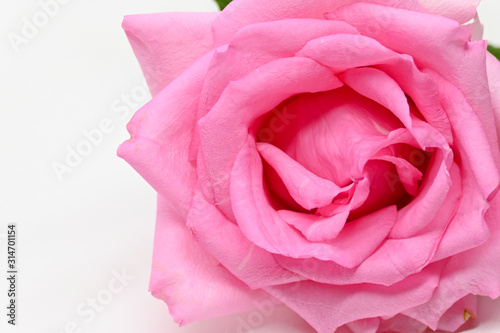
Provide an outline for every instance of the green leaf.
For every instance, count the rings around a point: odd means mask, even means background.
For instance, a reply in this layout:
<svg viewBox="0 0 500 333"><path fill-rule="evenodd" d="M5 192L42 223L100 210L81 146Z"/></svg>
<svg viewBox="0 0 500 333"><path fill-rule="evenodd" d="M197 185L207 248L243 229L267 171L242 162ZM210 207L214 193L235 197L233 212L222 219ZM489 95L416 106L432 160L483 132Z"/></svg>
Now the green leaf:
<svg viewBox="0 0 500 333"><path fill-rule="evenodd" d="M488 48L487 48L489 52L493 54L496 58L500 60L500 48L494 47L492 45L488 45Z"/></svg>
<svg viewBox="0 0 500 333"><path fill-rule="evenodd" d="M215 0L219 6L221 10L222 10L233 0Z"/></svg>

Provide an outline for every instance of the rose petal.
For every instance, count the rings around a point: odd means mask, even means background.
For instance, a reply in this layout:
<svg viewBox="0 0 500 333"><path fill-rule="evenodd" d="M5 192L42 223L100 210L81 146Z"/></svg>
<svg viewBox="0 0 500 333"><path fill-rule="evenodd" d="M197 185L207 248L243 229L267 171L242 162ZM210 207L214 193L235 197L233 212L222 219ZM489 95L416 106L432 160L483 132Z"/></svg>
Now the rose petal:
<svg viewBox="0 0 500 333"><path fill-rule="evenodd" d="M312 38L339 33L358 34L357 30L344 22L293 18L291 19L259 23L244 27L237 32L231 39L231 44L220 47L214 55L203 89L197 114L197 118L202 118L213 108L230 82L240 80L251 72L272 61L288 57L293 57L297 51L301 48ZM198 129L196 129L193 141L195 147L199 146L199 138ZM196 160L197 150L191 147L190 152L192 160ZM292 36L289 32L296 29L297 25L301 27L300 31Z"/></svg>
<svg viewBox="0 0 500 333"><path fill-rule="evenodd" d="M346 220L349 215L349 210L330 217L321 217L316 215L299 213L291 211L283 210L278 211L279 216L288 223L293 225L302 232L307 239L313 242L324 242L334 247L338 255L342 260L337 259L334 261L347 267L353 267L358 265L370 255L381 243L387 236L395 221L397 214L396 206L390 206L382 209L375 212L361 217L346 224Z"/></svg>
<svg viewBox="0 0 500 333"><path fill-rule="evenodd" d="M212 193L204 193L207 199L212 203L217 205L229 218L233 219L229 198L229 174L238 153L247 140L249 127L255 119L267 113L283 101L296 94L329 90L342 86L341 82L332 74L330 70L309 59L301 58L283 58L264 65L241 79L230 83L213 109L198 122L201 145L204 160L200 162L206 165L207 178L212 184Z"/></svg>
<svg viewBox="0 0 500 333"><path fill-rule="evenodd" d="M356 2L358 0L338 0L333 2L328 0L275 0L271 3L265 0L237 0L228 5L214 23L214 32L217 45L222 45L228 43L237 31L248 25L261 22L274 21L292 18L303 18L324 19L324 14L346 5ZM366 2L383 4L384 5L424 12L425 8L416 0L370 0Z"/></svg>
<svg viewBox="0 0 500 333"><path fill-rule="evenodd" d="M438 1L432 0L419 0L420 3L431 13L439 15L453 19L457 21L462 24L467 22L474 18L478 4L480 3L480 0L462 0L458 1L454 0L442 0Z"/></svg>
<svg viewBox="0 0 500 333"><path fill-rule="evenodd" d="M149 289L155 297L163 300L168 304L171 315L178 324L183 325L196 321L255 309L255 302L270 297L261 291L253 291L230 273L195 240L185 225L185 219L171 210L169 201L159 196L158 201L158 209L153 256L153 263ZM204 297L200 298L201 293Z"/></svg>
<svg viewBox="0 0 500 333"><path fill-rule="evenodd" d="M345 208L345 210L330 217L326 217L307 213L308 214L287 210L282 210L278 211L279 216L287 223L294 226L297 229L311 242L321 242L330 240L336 237L340 232L342 230L349 215L349 210Z"/></svg>
<svg viewBox="0 0 500 333"><path fill-rule="evenodd" d="M480 19L477 13L476 14L473 21L465 26L469 27L471 30L471 38L473 41L476 40L482 40L483 38L484 31L484 27L480 20Z"/></svg>
<svg viewBox="0 0 500 333"><path fill-rule="evenodd" d="M132 138L121 144L118 150L118 155L126 160L157 192L170 202L173 210L185 216L189 206L196 179L196 172L188 159L188 149L191 143L193 130L195 123L196 106L210 60L210 53L196 62L182 75L137 112L127 126ZM174 177L165 177L165 170L177 176Z"/></svg>
<svg viewBox="0 0 500 333"><path fill-rule="evenodd" d="M394 164L398 173L399 178L405 189L409 194L415 196L417 193L419 185L418 182L422 180L423 174L414 166L411 163L404 159L391 156L377 156L372 159L387 161Z"/></svg>
<svg viewBox="0 0 500 333"><path fill-rule="evenodd" d="M318 176L332 181L342 187L362 178L364 165L380 147L386 143L391 131L402 126L400 121L388 110L376 103L358 94L348 87L342 88L326 92L296 96L285 104L284 108L288 114L294 115L293 119L289 119L286 129L274 136L270 143L280 148L295 160Z"/></svg>
<svg viewBox="0 0 500 333"><path fill-rule="evenodd" d="M401 239L411 237L420 231L432 221L438 212L443 210L443 205L445 204L446 196L452 186L453 181L461 183L460 179L457 177L453 180L450 170L453 156L450 151L444 152L439 150L434 153L433 159L421 186L421 190L417 196L413 198L412 202L407 205L400 210L398 220L391 233L391 238L396 238ZM461 192L461 185L454 189ZM454 200L448 204L455 205ZM454 206L450 207L454 212Z"/></svg>
<svg viewBox="0 0 500 333"><path fill-rule="evenodd" d="M439 16L377 5L356 3L342 8L327 16L332 19L345 21L356 27L362 34L373 38L390 49L400 53L411 55L419 67L433 70L445 78L462 92L466 99L481 121L490 146L498 148L498 140L495 129L489 88L487 83L484 79L486 75L486 41L480 41L470 42L471 32L469 28L460 26L458 22ZM495 148L492 151L496 165L500 165L500 152ZM376 22L375 27L371 22Z"/></svg>
<svg viewBox="0 0 500 333"><path fill-rule="evenodd" d="M346 325L352 332L357 333L376 333L378 329L380 321L379 318L367 318L365 319L360 319L350 323L346 324Z"/></svg>
<svg viewBox="0 0 500 333"><path fill-rule="evenodd" d="M449 309L445 312L438 322L437 329L444 331L453 332L457 331L460 327L467 323L469 323L475 319L478 312L478 296L474 295L468 295L458 301Z"/></svg>
<svg viewBox="0 0 500 333"><path fill-rule="evenodd" d="M500 219L500 195L497 194L491 202L491 207L487 212L485 218L491 231L491 235L485 243L478 247L455 255L449 258L446 266L441 276L441 281L432 298L427 304L405 311L404 314L412 317L426 324L431 328L436 329L440 319L445 312L457 301L470 294L487 296L494 299L500 296L500 268L498 264L500 261L500 253L498 245L500 237L500 225L498 222Z"/></svg>
<svg viewBox="0 0 500 333"><path fill-rule="evenodd" d="M399 314L389 319L382 320L379 327L377 333L398 332L406 332L404 331L415 333L425 333L428 327L424 324L414 319L401 314Z"/></svg>
<svg viewBox="0 0 500 333"><path fill-rule="evenodd" d="M432 71L428 70L429 74L439 86L441 103L447 112L456 134L456 149L459 153L463 164L462 168L466 168L471 170L484 198L488 198L491 193L495 191L500 183L500 176L499 171L494 159L494 152L499 150L490 145L486 136L484 127L479 118L475 110L469 105L460 91L454 86Z"/></svg>
<svg viewBox="0 0 500 333"><path fill-rule="evenodd" d="M495 121L497 132L497 134L500 138L500 62L492 54L488 53L487 56L487 73L488 81L491 93L492 105L494 112Z"/></svg>
<svg viewBox="0 0 500 333"><path fill-rule="evenodd" d="M490 236L490 231L484 218L484 216L489 207L489 203L483 197L476 183L475 178L470 169L466 168L461 168L461 180L463 184L463 188L462 195L457 206L455 215L442 238L433 260L434 261L440 260L463 252L476 247L484 243Z"/></svg>
<svg viewBox="0 0 500 333"><path fill-rule="evenodd" d="M383 71L396 81L403 91L412 98L418 110L429 124L440 132L447 140L451 144L453 140L450 123L445 112L439 102L438 97L439 89L430 77L419 70L410 56L403 54L399 54L387 48L374 39L360 35L356 36L340 34L310 40L307 45L298 52L296 56L301 56L311 58L332 69L334 73L339 74L356 67L372 66Z"/></svg>
<svg viewBox="0 0 500 333"><path fill-rule="evenodd" d="M266 196L262 181L262 162L256 149L254 140L250 135L247 143L241 150L236 159L231 176L231 203L236 220L242 231L250 241L270 252L297 258L304 258L313 257L323 260L330 260L349 267L355 266L373 251L387 235L392 227L397 215L396 207L388 207L365 217L352 222L350 226L344 228L337 238L326 243L310 243L288 225L271 206ZM352 248L352 244L358 244L356 248Z"/></svg>
<svg viewBox="0 0 500 333"><path fill-rule="evenodd" d="M253 289L271 285L288 283L301 280L301 277L280 267L275 261L272 255L249 241L243 234L237 225L228 220L216 207L208 203L199 190L196 190L194 196L188 217L187 226L193 233L198 242L235 276Z"/></svg>
<svg viewBox="0 0 500 333"><path fill-rule="evenodd" d="M412 124L408 102L404 93L396 82L385 73L374 68L367 67L365 68L357 68L348 70L339 76L341 80L360 94L380 104L395 114L399 119L408 129L412 130Z"/></svg>
<svg viewBox="0 0 500 333"><path fill-rule="evenodd" d="M275 169L287 188L289 192L296 202L306 209L309 210L330 204L332 201L343 189L330 181L319 177L305 168L282 151L274 146L267 143L257 143L257 148L263 158Z"/></svg>
<svg viewBox="0 0 500 333"><path fill-rule="evenodd" d="M425 269L421 274L410 276L399 283L389 287L367 284L344 286L327 285L311 281L304 281L293 284L265 288L265 290L295 311L315 328L319 333L333 332L339 327L347 323L360 319L382 316L394 316L404 310L426 302L432 297L433 293L439 282L439 276L442 265L433 264Z"/></svg>
<svg viewBox="0 0 500 333"><path fill-rule="evenodd" d="M219 14L215 12L199 13L190 12L172 13L166 13L131 15L125 17L122 26L126 33L136 56L139 61L153 96L157 94L196 60L206 53L214 48L213 35L211 29L212 23Z"/></svg>
<svg viewBox="0 0 500 333"><path fill-rule="evenodd" d="M396 176L397 172L393 164L388 162L374 159L369 159L365 165L363 173L364 180L360 182L356 188L356 192L351 202L350 209L351 213L349 217L352 220L361 216L369 214L383 207L394 205L399 205L402 201L406 199L408 195L405 190L398 177ZM368 190L362 188L361 186L365 180L369 187ZM356 198L359 190L364 197L360 196L361 201ZM398 178L396 183L392 177ZM369 193L364 194L365 191Z"/></svg>
<svg viewBox="0 0 500 333"><path fill-rule="evenodd" d="M293 57L309 40L338 33L353 34L359 34L355 28L345 22L295 18L291 19L281 19L277 21L259 23L244 27L234 34L226 51L215 53L206 81L202 96L199 114L200 119L213 107L228 84L232 81L239 80L252 71L263 65L272 61L287 57ZM302 28L297 30L297 25ZM294 35L289 33L295 31Z"/></svg>
<svg viewBox="0 0 500 333"><path fill-rule="evenodd" d="M426 227L413 237L402 239L388 239L372 254L363 261L359 266L354 269L343 267L333 262L322 261L312 258L299 260L282 256L275 255L277 262L285 268L312 280L327 284L342 285L368 283L388 286L403 280L412 275L418 274L432 260L443 234L454 215L462 193L461 182L461 177L458 166L454 165L451 169L452 187L448 192L443 207Z"/></svg>

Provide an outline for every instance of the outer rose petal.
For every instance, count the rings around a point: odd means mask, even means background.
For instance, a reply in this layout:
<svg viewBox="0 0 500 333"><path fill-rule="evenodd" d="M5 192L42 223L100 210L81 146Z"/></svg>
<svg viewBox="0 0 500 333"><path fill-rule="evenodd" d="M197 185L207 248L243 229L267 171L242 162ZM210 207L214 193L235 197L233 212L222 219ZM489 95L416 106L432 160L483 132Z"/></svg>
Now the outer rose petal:
<svg viewBox="0 0 500 333"><path fill-rule="evenodd" d="M368 318L366 319L362 319L346 324L346 325L352 332L357 333L376 333L379 326L380 319L376 318Z"/></svg>
<svg viewBox="0 0 500 333"><path fill-rule="evenodd" d="M160 91L197 59L214 47L211 26L218 13L214 12L200 13L175 13L167 12L167 13L132 15L126 16L123 22L123 27L128 37L135 54L141 65L144 74L153 96Z"/></svg>
<svg viewBox="0 0 500 333"><path fill-rule="evenodd" d="M346 22L309 19L288 19L254 24L245 27L235 33L227 50L222 51L215 54L207 77L201 100L199 115L199 119L210 111L219 98L223 91L231 81L239 80L252 71L263 65L272 61L288 57L293 57L309 40L340 33L347 34L358 34L357 30ZM300 31L295 28L301 26ZM289 33L295 31L294 35Z"/></svg>
<svg viewBox="0 0 500 333"><path fill-rule="evenodd" d="M354 34L358 33L355 28L344 22L307 19L289 19L255 24L242 28L232 37L230 46L226 45L220 47L215 53L211 63L200 99L200 104L198 109L197 118L202 118L212 109L230 83L241 79L251 72L272 61L294 56L296 52L300 49L311 39L338 33ZM193 161L197 158L196 149L191 149L190 153ZM199 135L195 132L194 139L195 146L199 143ZM292 36L289 31L297 31ZM301 29L297 30L298 25Z"/></svg>
<svg viewBox="0 0 500 333"><path fill-rule="evenodd" d="M478 306L478 296L472 295L468 295L456 302L452 307L448 309L445 313L440 319L438 325L438 330L441 330L449 332L453 332L462 326L471 321L471 317L475 318L475 317L478 312L477 310Z"/></svg>
<svg viewBox="0 0 500 333"><path fill-rule="evenodd" d="M494 126L489 86L486 81L486 41L469 42L471 37L470 28L461 26L455 21L438 16L371 4L356 3L342 8L327 16L332 19L345 21L356 27L362 34L373 38L388 48L400 53L411 55L419 67L431 69L440 74L461 91L481 121L484 131L491 147L495 163L500 166L500 154L498 150L498 140ZM497 185L491 184L490 193Z"/></svg>
<svg viewBox="0 0 500 333"><path fill-rule="evenodd" d="M427 326L424 324L409 317L399 314L389 319L382 320L379 327L377 333L398 332L424 333L427 329Z"/></svg>
<svg viewBox="0 0 500 333"><path fill-rule="evenodd" d="M498 192L491 202L491 206L485 215L485 219L490 227L491 235L485 243L480 246L465 252L457 254L449 258L446 267L441 275L441 279L438 287L431 300L427 304L402 312L404 314L414 318L426 324L433 329L437 328L440 319L445 312L456 302L469 294L488 296L493 299L500 296L500 267L498 264L500 261L500 249L498 245L500 241L500 196Z"/></svg>
<svg viewBox="0 0 500 333"><path fill-rule="evenodd" d="M248 240L237 226L223 215L218 208L208 203L201 193L198 189L195 193L188 218L187 227L192 231L199 243L227 268L231 273L254 289L260 288L266 286L300 281L302 277L279 266L273 257L270 253L260 248Z"/></svg>
<svg viewBox="0 0 500 333"><path fill-rule="evenodd" d="M161 299L167 303L171 314L175 321L181 325L196 321L214 317L253 310L257 301L270 297L261 291L251 291L248 287L229 272L196 241L185 225L185 219L174 212L170 208L170 203L160 196L158 200L158 210L155 234L153 264L150 285L150 290L154 296ZM202 293L205 297L199 297Z"/></svg>
<svg viewBox="0 0 500 333"><path fill-rule="evenodd" d="M484 127L481 122L475 111L467 102L459 89L431 71L427 71L439 86L441 103L447 112L454 129L456 136L456 148L464 162L462 168L466 168L471 170L480 189L484 198L487 199L492 192L497 188L500 181L499 173L493 157L498 151L498 145L488 145L488 139L484 132Z"/></svg>
<svg viewBox="0 0 500 333"><path fill-rule="evenodd" d="M473 22L466 25L471 29L472 35L472 40L482 40L483 38L484 31L484 27L481 22L477 13L476 15Z"/></svg>
<svg viewBox="0 0 500 333"><path fill-rule="evenodd" d="M487 69L488 81L491 93L492 105L494 112L497 134L500 138L500 62L491 54L487 52Z"/></svg>
<svg viewBox="0 0 500 333"><path fill-rule="evenodd" d="M196 171L188 159L188 150L191 143L193 130L195 125L197 104L211 56L207 54L196 62L165 89L137 112L127 126L131 139L124 142L118 149L118 155L123 158L161 195L171 203L171 208L185 217L189 208L196 179ZM167 169L170 174L175 174L174 178L165 173Z"/></svg>
<svg viewBox="0 0 500 333"><path fill-rule="evenodd" d="M484 219L484 215L489 206L488 202L483 198L474 181L473 176L466 170L462 170L462 178L464 190L463 194L456 204L457 208L456 214L449 225L440 241L439 246L434 256L433 261L435 261L455 255L462 252L481 245L490 237L490 231Z"/></svg>
<svg viewBox="0 0 500 333"><path fill-rule="evenodd" d="M446 114L438 100L438 87L428 76L420 71L410 56L397 53L384 46L374 39L360 35L338 34L310 40L296 55L311 58L332 69L336 75L356 67L372 66L385 72L397 82L404 92L410 96L420 112L428 123L444 135L451 145L453 138L451 128Z"/></svg>
<svg viewBox="0 0 500 333"><path fill-rule="evenodd" d="M287 285L269 287L264 289L295 311L307 321L320 333L329 333L334 332L336 328L355 320L383 316L393 317L404 310L427 302L432 296L435 289L439 282L439 276L442 266L439 262L428 267L420 274L410 276L399 283L389 287L367 284L343 286L338 286L318 283L313 281L305 281Z"/></svg>
<svg viewBox="0 0 500 333"><path fill-rule="evenodd" d="M447 17L455 20L462 24L463 24L473 19L476 14L476 9L481 0L438 0L440 1L432 0L419 0L420 3L431 13Z"/></svg>
<svg viewBox="0 0 500 333"><path fill-rule="evenodd" d="M291 18L305 18L324 19L323 14L329 12L346 5L360 1L358 0L338 0L334 1L328 0L275 0L271 1L265 0L240 0L231 2L217 19L214 23L214 32L216 45L222 45L228 43L236 32L245 26L256 23L263 22L281 20ZM382 4L388 6L424 12L425 8L416 0L366 0L366 2Z"/></svg>

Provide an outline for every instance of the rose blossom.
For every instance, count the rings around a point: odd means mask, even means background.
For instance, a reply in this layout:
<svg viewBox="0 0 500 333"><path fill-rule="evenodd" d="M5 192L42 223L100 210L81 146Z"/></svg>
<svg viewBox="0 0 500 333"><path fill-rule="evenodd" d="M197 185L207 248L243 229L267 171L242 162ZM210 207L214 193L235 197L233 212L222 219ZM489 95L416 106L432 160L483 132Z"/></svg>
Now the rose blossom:
<svg viewBox="0 0 500 333"><path fill-rule="evenodd" d="M343 0L236 0L220 13L169 13L127 16L123 25L155 98L137 112L127 127L132 138L121 145L118 152L158 191L158 210L150 291L168 304L172 317L180 324L255 309L258 302L287 305L319 332L334 332L338 327L347 332L422 332L427 328L453 332L476 314L477 294L497 298L500 294L500 234L498 210L499 160L500 63L486 51L486 42L470 37L480 34L478 23L465 24L474 18L478 1L430 0L369 1Z"/></svg>

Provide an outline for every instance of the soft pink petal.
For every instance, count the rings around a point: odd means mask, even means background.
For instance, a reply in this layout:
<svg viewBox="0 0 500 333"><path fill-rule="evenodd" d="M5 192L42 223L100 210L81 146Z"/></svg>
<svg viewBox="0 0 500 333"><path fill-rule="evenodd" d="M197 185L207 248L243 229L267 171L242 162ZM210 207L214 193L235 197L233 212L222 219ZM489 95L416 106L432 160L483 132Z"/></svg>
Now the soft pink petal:
<svg viewBox="0 0 500 333"><path fill-rule="evenodd" d="M411 276L399 283L389 287L367 284L344 286L327 285L311 281L305 281L287 285L270 287L265 290L288 306L306 320L320 333L329 333L334 332L336 328L359 319L370 318L382 316L393 316L405 310L427 302L432 297L433 293L439 282L439 276L442 265L433 265L428 267L420 274Z"/></svg>
<svg viewBox="0 0 500 333"><path fill-rule="evenodd" d="M358 95L348 88L344 87L333 91L317 94L312 94L296 97L283 107L295 117L290 120L286 131L275 137L272 143L285 151L288 155L313 172L323 178L329 179L342 186L364 177L365 164L377 152L384 147L398 142L399 136L394 130L400 123L392 114L379 105ZM414 118L412 128L413 134L426 149L440 148L444 165L439 177L445 177L452 158L451 151L442 135L426 123ZM371 210L364 209L366 214L378 208L397 203L402 193L394 193L390 183L384 177L384 171L393 172L384 164L384 168L371 168L367 171L372 171L372 181L383 181L384 187L375 186ZM439 208L438 201L444 201L443 188L438 184L426 183L423 191L427 193L429 187L434 189L432 198L427 199L435 205L417 205L422 212L419 224L410 222L413 234L429 223ZM325 213L323 207L317 211L322 215L331 215ZM400 237L408 237L412 234L400 234ZM382 189L388 190L382 193ZM305 233L310 234L309 230Z"/></svg>
<svg viewBox="0 0 500 333"><path fill-rule="evenodd" d="M462 194L456 209L456 213L449 225L440 242L439 246L433 259L435 261L455 255L476 247L484 243L490 236L490 231L484 218L485 214L489 207L489 204L482 195L478 187L474 176L469 168L465 167L465 163L461 170L461 180L463 184Z"/></svg>
<svg viewBox="0 0 500 333"><path fill-rule="evenodd" d="M309 40L338 33L349 34L358 34L357 30L346 22L308 19L293 18L287 19L281 19L277 21L259 23L244 27L232 37L230 43L226 49L215 54L206 82L200 107L200 117L206 114L214 105L229 82L238 80L259 67L269 62L287 57L293 57ZM295 31L294 35L289 33ZM226 15L224 11L221 15Z"/></svg>
<svg viewBox="0 0 500 333"><path fill-rule="evenodd" d="M197 61L182 75L135 114L127 127L132 138L122 143L118 150L118 155L123 158L162 196L171 203L171 208L183 216L187 215L196 179L196 172L193 166L189 163L188 152L196 120L196 106L210 60L209 54ZM173 177L165 176L166 169Z"/></svg>
<svg viewBox="0 0 500 333"><path fill-rule="evenodd" d="M463 298L459 300L449 309L448 309L440 319L438 323L437 329L443 331L454 332L458 330L463 325L472 321L476 318L478 311L478 296L472 295L468 295Z"/></svg>
<svg viewBox="0 0 500 333"><path fill-rule="evenodd" d="M463 167L471 170L482 194L485 199L489 197L491 193L495 191L500 183L499 166L495 164L494 155L498 150L497 146L490 146L485 131L485 127L481 122L476 112L467 102L459 89L432 71L428 71L431 76L439 86L441 103L447 112L456 134L456 150L462 159Z"/></svg>
<svg viewBox="0 0 500 333"><path fill-rule="evenodd" d="M129 39L135 54L139 61L153 96L158 93L197 59L214 48L213 37L211 27L214 20L219 14L215 12L199 13L184 12L180 13L170 13L166 13L131 15L124 17L123 27Z"/></svg>
<svg viewBox="0 0 500 333"><path fill-rule="evenodd" d="M300 280L301 277L280 267L275 261L271 254L255 245L246 238L236 224L230 221L214 206L208 203L200 191L196 191L193 199L192 204L188 217L187 226L192 232L197 241L236 277L254 289L260 288L264 286L294 282Z"/></svg>
<svg viewBox="0 0 500 333"><path fill-rule="evenodd" d="M315 213L325 217L332 217L337 214L348 212L352 213L356 209L363 205L366 201L370 194L370 191L374 182L368 173L363 173L363 178L355 181L345 188L349 190L348 191L338 196L330 205L319 208ZM382 205L377 207L377 209L387 206L388 205ZM348 216L354 219L352 215ZM373 209L370 213L374 211Z"/></svg>
<svg viewBox="0 0 500 333"><path fill-rule="evenodd" d="M348 70L339 76L341 80L357 92L362 95L380 104L395 114L406 127L411 130L412 124L410 114L410 110L407 99L404 93L396 82L384 72L371 67L357 68Z"/></svg>
<svg viewBox="0 0 500 333"><path fill-rule="evenodd" d="M343 228L349 214L349 210L345 209L344 211L333 216L324 218L323 216L307 213L303 213L287 210L282 210L278 211L279 216L287 223L294 226L297 229L311 242L318 242L331 240L337 236Z"/></svg>
<svg viewBox="0 0 500 333"><path fill-rule="evenodd" d="M480 41L470 42L471 32L469 28L460 26L458 22L439 16L370 4L357 3L352 5L343 7L327 17L334 19L346 21L354 26L364 35L374 38L379 42L390 49L400 53L411 55L420 68L432 69L460 90L471 107L477 114L482 124L497 165L500 165L500 153L497 148L498 140L493 122L493 116L490 93L486 77L486 41ZM374 20L378 23L375 30L371 24ZM474 11L470 18L474 17Z"/></svg>
<svg viewBox="0 0 500 333"><path fill-rule="evenodd" d="M488 81L491 93L492 106L494 111L495 123L498 136L500 137L500 62L492 54L488 53L487 56L487 73Z"/></svg>
<svg viewBox="0 0 500 333"><path fill-rule="evenodd" d="M297 162L291 158L278 148L268 143L257 143L257 148L262 157L275 169L284 183L294 200L303 207L308 210L324 206L331 203L332 201L343 189L330 181L319 177L305 168Z"/></svg>
<svg viewBox="0 0 500 333"><path fill-rule="evenodd" d="M425 333L427 329L427 325L424 324L414 319L401 314L399 314L391 318L385 320L381 320L381 322L377 333L398 332Z"/></svg>
<svg viewBox="0 0 500 333"><path fill-rule="evenodd" d="M418 182L422 180L423 174L414 166L406 160L401 158L390 156L380 156L372 158L374 159L387 161L393 163L395 166L400 180L407 192L411 195L415 196L417 193L419 185Z"/></svg>
<svg viewBox="0 0 500 333"><path fill-rule="evenodd" d="M473 22L472 22L466 25L471 29L471 36L472 40L482 40L483 38L484 31L484 27L480 20L480 19L477 13L476 12L476 16L474 18Z"/></svg>
<svg viewBox="0 0 500 333"><path fill-rule="evenodd" d="M336 247L338 252L342 255L345 260L351 263L345 267L353 267L358 265L377 249L386 237L396 221L397 215L397 209L395 205L380 209L380 210L347 223L337 237L329 243Z"/></svg>
<svg viewBox="0 0 500 333"><path fill-rule="evenodd" d="M226 88L220 99L210 112L198 122L201 146L204 160L199 162L206 164L207 180L212 183L212 193L204 193L211 203L216 204L232 220L231 203L227 200L229 197L229 176L236 156L247 140L249 128L254 120L267 113L283 101L294 95L303 93L323 91L338 88L343 84L332 74L330 70L309 59L301 58L283 58L266 64L239 80L231 82Z"/></svg>
<svg viewBox="0 0 500 333"><path fill-rule="evenodd" d="M389 206L345 224L349 211L335 215L331 217L320 217L316 215L299 213L284 210L278 211L280 217L300 230L309 241L322 241L332 246L336 249L338 256L343 259L335 261L347 267L353 267L358 265L370 255L381 243L387 236L393 225L396 220L397 214L396 206Z"/></svg>
<svg viewBox="0 0 500 333"><path fill-rule="evenodd" d="M405 200L408 196L401 182L397 176L393 176L399 180L395 182L392 176L398 174L393 164L385 161L371 159L365 164L363 172L363 181L359 182L354 196L350 206L351 215L349 216L350 220L369 214L383 207L400 204L401 201ZM367 193L358 198L362 200L357 200L358 191L364 192L366 189L362 187L364 180L369 187Z"/></svg>
<svg viewBox="0 0 500 333"><path fill-rule="evenodd" d="M387 267L389 271L393 267L397 267L398 271L404 275L409 275L418 272L432 260L443 234L444 234L457 209L459 199L462 193L462 184L460 178L460 172L458 166L455 164L450 168L448 177L448 171L442 169L444 163L441 163L438 173L444 173L443 177L438 177L432 185L433 190L436 183L438 191L434 191L445 197L439 206L438 204L439 209L435 209L429 201L430 197L427 193L420 193L410 204L403 208L398 213L398 220L394 226L393 231L404 221L407 226L413 221L420 217L418 214L424 215L426 206L432 213L424 217L429 220L423 223L417 220L416 224L421 223L422 225L418 233L403 239L388 239L376 253L365 261L360 267L362 272L365 268L361 269L364 264L368 268L375 264L381 264L380 260L385 256L389 257L391 264L383 264L379 268ZM424 189L429 185L423 184Z"/></svg>
<svg viewBox="0 0 500 333"><path fill-rule="evenodd" d="M476 14L476 9L481 0L462 0L458 1L454 0L442 0L438 1L434 0L419 0L420 3L431 13L439 15L450 18L455 20L462 24L467 22L474 18Z"/></svg>
<svg viewBox="0 0 500 333"><path fill-rule="evenodd" d="M407 238L413 236L434 220L435 215L443 209L443 205L446 199L446 195L453 185L453 181L460 183L455 185L454 191L461 191L461 183L459 176L458 167L455 166L457 176L453 179L450 171L452 154L438 150L434 154L418 195L413 198L412 202L407 205L400 210L398 220L391 233L391 238ZM451 209L454 213L456 203L454 200L449 203Z"/></svg>
<svg viewBox="0 0 500 333"><path fill-rule="evenodd" d="M150 290L154 296L165 301L168 305L171 315L178 324L183 325L196 321L255 309L255 302L265 298L266 294L261 291L251 291L249 287L236 278L227 270L196 241L185 225L185 219L171 210L169 201L159 196L158 201L158 209L153 256L153 262L150 283Z"/></svg>
<svg viewBox="0 0 500 333"><path fill-rule="evenodd" d="M454 215L462 193L459 168L455 165L451 170L452 180L452 187L449 191L442 207L431 222L415 236L403 239L388 239L372 254L354 269L343 267L333 262L328 262L309 258L305 263L299 260L282 256L275 256L280 265L309 279L327 284L344 285L350 284L369 283L384 285L391 285L405 279L411 275L417 274L432 260L443 234Z"/></svg>
<svg viewBox="0 0 500 333"><path fill-rule="evenodd" d="M380 321L379 318L367 318L365 319L360 319L347 324L345 325L354 333L376 333L378 329Z"/></svg>
<svg viewBox="0 0 500 333"><path fill-rule="evenodd" d="M231 203L236 220L242 231L250 241L270 252L296 258L306 258L313 257L323 260L330 260L349 267L355 266L373 251L387 235L396 219L397 211L394 207L388 207L351 223L350 227L345 227L336 239L323 243L310 242L287 224L272 207L267 196L262 183L262 162L256 149L254 139L249 135L247 143L238 154L231 176ZM362 240L365 244L352 248L352 244L359 244Z"/></svg>
<svg viewBox="0 0 500 333"><path fill-rule="evenodd" d="M338 33L357 34L357 30L345 22L292 18L290 19L259 23L241 28L231 39L230 45L221 46L214 55L202 92L197 117L202 118L213 108L230 82L240 80L251 72L270 62L284 58L291 57L311 39ZM199 136L196 129L194 141L196 147L199 143ZM197 156L196 149L191 149L191 156L194 161ZM290 31L296 30L297 25L302 28L291 36Z"/></svg>
<svg viewBox="0 0 500 333"><path fill-rule="evenodd" d="M346 5L358 2L358 0L339 0L335 1L323 0L275 0L271 2L264 0L237 0L228 5L214 23L214 32L217 45L225 44L229 42L237 31L246 26L257 23L295 18L303 18L324 19L324 14ZM425 11L425 8L416 0L367 0L367 2L383 4L384 5L418 11Z"/></svg>
<svg viewBox="0 0 500 333"><path fill-rule="evenodd" d="M338 34L309 41L307 45L299 51L297 55L313 59L331 68L337 75L353 68L370 66L382 70L395 80L404 92L411 97L418 110L429 124L440 132L447 140L451 144L453 140L450 123L445 112L439 102L438 97L439 89L430 77L419 70L410 56L397 53L382 45L374 39L359 35L355 36L343 34Z"/></svg>
<svg viewBox="0 0 500 333"><path fill-rule="evenodd" d="M470 294L487 296L491 298L496 298L500 296L500 267L498 264L500 261L500 247L498 246L500 239L500 225L498 222L500 219L500 196L497 194L491 202L491 207L486 213L485 218L491 231L491 235L485 243L473 249L455 255L449 258L446 266L441 276L440 284L432 298L428 303L413 309L405 311L404 314L412 317L426 324L433 329L437 327L441 316L457 301Z"/></svg>
<svg viewBox="0 0 500 333"><path fill-rule="evenodd" d="M364 165L381 146L388 141L388 136L391 131L402 126L398 119L388 110L374 102L358 94L348 87L342 88L326 92L314 94L304 94L291 99L282 107L289 113L296 116L287 123L286 131L275 136L271 143L280 148L295 160L320 177L330 180L342 187L362 178Z"/></svg>

